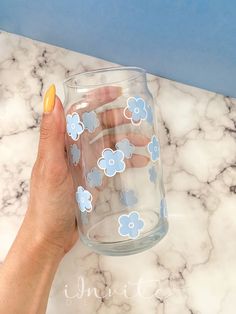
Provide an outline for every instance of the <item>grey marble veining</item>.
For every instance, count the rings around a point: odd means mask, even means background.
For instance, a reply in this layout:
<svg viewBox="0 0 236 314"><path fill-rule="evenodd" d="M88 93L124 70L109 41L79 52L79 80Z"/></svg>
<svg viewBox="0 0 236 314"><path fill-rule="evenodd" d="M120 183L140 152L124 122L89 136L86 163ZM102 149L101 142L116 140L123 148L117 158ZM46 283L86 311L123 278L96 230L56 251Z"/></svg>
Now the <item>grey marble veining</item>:
<svg viewBox="0 0 236 314"><path fill-rule="evenodd" d="M148 75L149 85L158 105L159 116L158 120L170 226L168 235L155 247L141 254L125 257L112 257L100 256L90 251L79 242L64 259L58 270L52 289L47 313L52 314L98 313L103 314L142 314L234 314L236 306L236 174L236 100L154 76ZM0 32L0 205L0 261L2 262L13 240L22 221L27 205L30 173L36 156L40 117L42 112L42 96L49 84L55 82L59 96L63 97L61 81L71 73L109 66L109 62L7 33Z"/></svg>

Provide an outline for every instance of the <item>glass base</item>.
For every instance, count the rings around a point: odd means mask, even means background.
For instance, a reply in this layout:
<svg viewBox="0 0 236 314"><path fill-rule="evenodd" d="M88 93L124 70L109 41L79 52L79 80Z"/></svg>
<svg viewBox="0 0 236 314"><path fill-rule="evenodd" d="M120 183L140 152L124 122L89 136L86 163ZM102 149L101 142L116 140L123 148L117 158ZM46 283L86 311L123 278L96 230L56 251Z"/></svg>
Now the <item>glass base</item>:
<svg viewBox="0 0 236 314"><path fill-rule="evenodd" d="M167 219L159 220L159 221L155 228L150 231L143 234L140 238L114 242L102 242L94 241L88 238L81 234L80 237L83 243L94 251L98 253L103 255L114 256L122 256L135 254L146 250L152 247L160 241L166 234L168 230L168 223Z"/></svg>

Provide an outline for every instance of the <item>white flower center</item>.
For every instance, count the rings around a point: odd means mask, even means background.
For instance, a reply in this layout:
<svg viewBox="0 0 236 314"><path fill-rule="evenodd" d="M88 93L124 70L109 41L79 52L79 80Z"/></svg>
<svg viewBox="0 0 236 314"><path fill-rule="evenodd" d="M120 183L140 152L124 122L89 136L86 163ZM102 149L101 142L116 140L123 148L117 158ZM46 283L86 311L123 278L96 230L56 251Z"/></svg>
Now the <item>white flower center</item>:
<svg viewBox="0 0 236 314"><path fill-rule="evenodd" d="M128 226L131 230L134 226L134 223L132 222L131 221L128 225Z"/></svg>
<svg viewBox="0 0 236 314"><path fill-rule="evenodd" d="M115 163L116 162L112 159L111 158L108 162L109 165L114 165Z"/></svg>
<svg viewBox="0 0 236 314"><path fill-rule="evenodd" d="M71 125L72 130L73 129L75 129L75 124L73 122Z"/></svg>
<svg viewBox="0 0 236 314"><path fill-rule="evenodd" d="M134 113L138 114L140 110L139 109L137 106L134 110Z"/></svg>

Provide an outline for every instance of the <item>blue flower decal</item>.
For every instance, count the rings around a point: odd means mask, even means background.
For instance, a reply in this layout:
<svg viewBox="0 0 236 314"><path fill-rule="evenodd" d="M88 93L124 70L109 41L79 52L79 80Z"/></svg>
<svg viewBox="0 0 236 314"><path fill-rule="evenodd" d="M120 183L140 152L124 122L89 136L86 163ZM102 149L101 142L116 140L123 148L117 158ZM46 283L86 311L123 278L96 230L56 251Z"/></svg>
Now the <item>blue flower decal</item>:
<svg viewBox="0 0 236 314"><path fill-rule="evenodd" d="M105 148L102 153L102 157L99 158L97 162L97 164L100 169L104 170L105 175L109 177L112 177L117 173L123 172L125 169L124 154L121 150L117 150L113 151L113 150L109 148Z"/></svg>
<svg viewBox="0 0 236 314"><path fill-rule="evenodd" d="M144 222L140 217L139 213L135 211L133 211L128 214L129 215L124 214L119 217L118 219L119 225L119 227L118 231L121 236L128 236L133 239L137 238L139 235L144 226Z"/></svg>
<svg viewBox="0 0 236 314"><path fill-rule="evenodd" d="M82 118L85 129L86 129L91 133L93 133L95 130L100 124L100 122L96 115L95 111L90 111L92 112L87 112L83 113Z"/></svg>
<svg viewBox="0 0 236 314"><path fill-rule="evenodd" d="M165 199L162 199L160 205L160 217L163 218L167 218L168 216L167 212L167 208Z"/></svg>
<svg viewBox="0 0 236 314"><path fill-rule="evenodd" d="M156 169L155 166L152 166L149 170L149 178L151 182L156 183L157 175Z"/></svg>
<svg viewBox="0 0 236 314"><path fill-rule="evenodd" d="M145 106L145 107L147 113L147 117L146 119L149 124L153 124L153 111L151 105L150 105L146 103Z"/></svg>
<svg viewBox="0 0 236 314"><path fill-rule="evenodd" d="M83 212L90 212L92 209L92 195L89 191L85 190L82 186L78 186L76 194L76 199L82 213Z"/></svg>
<svg viewBox="0 0 236 314"><path fill-rule="evenodd" d="M132 206L136 204L138 200L137 199L133 190L128 190L130 191L122 191L120 194L120 199L122 204L126 206Z"/></svg>
<svg viewBox="0 0 236 314"><path fill-rule="evenodd" d="M117 149L121 150L124 154L124 157L128 159L132 157L133 153L134 153L135 147L129 140L125 138L126 139L124 139L120 141L115 145Z"/></svg>
<svg viewBox="0 0 236 314"><path fill-rule="evenodd" d="M159 157L160 153L160 147L159 142L156 136L154 135L153 134L151 141L148 145L147 147L149 152L151 156L152 161L157 161Z"/></svg>
<svg viewBox="0 0 236 314"><path fill-rule="evenodd" d="M90 172L87 175L87 179L88 183L91 188L101 186L102 184L102 175L100 171L96 168L94 168L96 167L92 168Z"/></svg>
<svg viewBox="0 0 236 314"><path fill-rule="evenodd" d="M68 114L66 117L67 127L67 132L70 137L75 141L76 140L78 140L79 136L83 133L84 129L84 125L83 124L80 120L79 114L75 112L71 115L72 114Z"/></svg>
<svg viewBox="0 0 236 314"><path fill-rule="evenodd" d="M142 98L138 97L129 97L127 100L127 105L125 109L124 110L124 115L126 118L131 120L132 124L137 125L138 125L142 122L141 121L146 119L147 117L147 113L146 109L145 102Z"/></svg>
<svg viewBox="0 0 236 314"><path fill-rule="evenodd" d="M80 158L80 154L81 156L80 150L76 144L72 144L74 145L70 145L70 150L72 162L75 166L78 165Z"/></svg>

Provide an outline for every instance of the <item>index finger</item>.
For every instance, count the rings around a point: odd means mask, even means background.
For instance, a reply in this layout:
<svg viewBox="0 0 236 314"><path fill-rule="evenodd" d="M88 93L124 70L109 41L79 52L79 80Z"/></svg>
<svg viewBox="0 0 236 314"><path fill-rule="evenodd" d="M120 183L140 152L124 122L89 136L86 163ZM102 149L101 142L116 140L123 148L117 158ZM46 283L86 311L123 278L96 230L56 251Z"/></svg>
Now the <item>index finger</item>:
<svg viewBox="0 0 236 314"><path fill-rule="evenodd" d="M72 114L70 113L77 112L81 115L85 112L89 112L98 108L101 106L111 102L118 98L118 97L122 95L122 88L118 86L103 86L105 87L100 87L92 90L85 93L83 97L73 104L72 105L69 109L67 113Z"/></svg>

